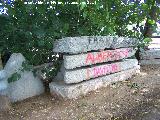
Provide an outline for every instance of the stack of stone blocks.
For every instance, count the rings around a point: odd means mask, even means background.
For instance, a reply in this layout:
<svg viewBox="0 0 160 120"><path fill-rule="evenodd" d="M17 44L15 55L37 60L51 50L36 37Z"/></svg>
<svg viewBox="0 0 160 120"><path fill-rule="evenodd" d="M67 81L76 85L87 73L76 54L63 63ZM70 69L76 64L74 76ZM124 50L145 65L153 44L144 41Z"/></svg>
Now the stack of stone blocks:
<svg viewBox="0 0 160 120"><path fill-rule="evenodd" d="M142 65L156 65L160 64L160 50L150 49L152 50L141 50L140 55L140 60L141 58L140 63Z"/></svg>
<svg viewBox="0 0 160 120"><path fill-rule="evenodd" d="M91 91L93 91L99 88L104 87L114 82L119 81L125 80L140 72L140 68L136 59L125 59L134 56L135 52L134 48L137 44L138 40L134 38L130 38L113 36L83 36L81 37L71 37L63 38L55 42L53 52L59 53L63 55L63 60L60 71L54 79L52 83L50 83L50 88L51 94L56 94L65 98L71 99L76 98L82 95L84 95Z"/></svg>
<svg viewBox="0 0 160 120"><path fill-rule="evenodd" d="M153 38L155 39L152 38L153 41L149 44L151 45L149 45L147 50L141 49L140 52L140 60L141 58L140 63L142 65L156 65L160 64L160 39L159 41L160 38Z"/></svg>

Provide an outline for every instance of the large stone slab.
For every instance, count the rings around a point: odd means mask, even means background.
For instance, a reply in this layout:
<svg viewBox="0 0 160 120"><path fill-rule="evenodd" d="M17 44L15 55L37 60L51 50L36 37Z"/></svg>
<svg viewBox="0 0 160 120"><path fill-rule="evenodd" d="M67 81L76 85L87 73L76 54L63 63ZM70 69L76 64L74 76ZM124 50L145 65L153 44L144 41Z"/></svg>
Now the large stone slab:
<svg viewBox="0 0 160 120"><path fill-rule="evenodd" d="M120 38L116 36L117 37L111 36L84 36L80 37L69 37L63 38L57 41L55 41L54 46L53 52L63 53L67 53L72 54L82 53L94 50L102 50L106 48L115 48L126 47L135 46L137 44L137 40L136 39L132 39L123 37L120 37Z"/></svg>
<svg viewBox="0 0 160 120"><path fill-rule="evenodd" d="M118 60L130 57L134 55L135 54L135 50L132 48L120 48L122 49L111 50L107 50L99 52L92 52L86 53L75 55L65 55L63 56L64 62L64 67L67 69L72 69L78 67L90 65L98 63L102 63L105 62Z"/></svg>
<svg viewBox="0 0 160 120"><path fill-rule="evenodd" d="M140 60L140 65L160 65L160 59L150 59L148 60Z"/></svg>
<svg viewBox="0 0 160 120"><path fill-rule="evenodd" d="M110 84L114 82L121 81L128 79L132 77L132 75L134 75L140 72L140 66L136 65L138 66L133 67L135 68L129 69L124 71L109 75L101 77L96 78L91 80L82 82L77 84L70 84L70 85L62 83L54 82L50 83L50 90L51 94L55 94L56 93L58 95L62 96L64 98L71 99L75 98L74 99L79 97L79 96L87 94L88 92L93 91L99 88L104 87L105 87Z"/></svg>
<svg viewBox="0 0 160 120"><path fill-rule="evenodd" d="M137 46L139 42L138 39L134 38L120 37L118 37L116 36L113 41L111 47L112 48L122 48L126 47Z"/></svg>
<svg viewBox="0 0 160 120"><path fill-rule="evenodd" d="M89 67L85 67L77 69L69 70L65 70L63 74L63 80L68 84L72 83L76 83L93 78L100 77L98 76L103 76L108 74L115 73L121 71L122 71L135 67L137 64L138 66L138 61L135 59L126 59L128 60L124 60L120 62L110 63L112 64L106 63L104 63L100 65L97 65Z"/></svg>
<svg viewBox="0 0 160 120"><path fill-rule="evenodd" d="M140 58L144 60L147 59L149 59L160 58L160 50L156 50L152 49L154 50L148 50L144 51L144 50L140 52Z"/></svg>
<svg viewBox="0 0 160 120"><path fill-rule="evenodd" d="M74 54L81 53L93 50L99 50L107 48L111 48L110 47L114 38L110 36L84 36L80 37L69 37L63 38L59 40L54 43L54 47L53 51L55 52L66 53Z"/></svg>

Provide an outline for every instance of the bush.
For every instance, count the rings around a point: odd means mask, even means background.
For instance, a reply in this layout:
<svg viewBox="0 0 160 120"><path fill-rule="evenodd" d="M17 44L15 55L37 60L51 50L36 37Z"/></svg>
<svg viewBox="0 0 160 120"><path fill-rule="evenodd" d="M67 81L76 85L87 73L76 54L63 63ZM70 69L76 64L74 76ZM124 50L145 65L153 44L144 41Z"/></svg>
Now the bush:
<svg viewBox="0 0 160 120"><path fill-rule="evenodd" d="M1 25L0 30L0 51L6 51L11 53L18 52L22 53L32 65L37 65L42 64L48 62L56 61L57 59L56 55L52 51L54 40L64 37L69 36L95 35L115 35L132 37L136 37L141 40L143 40L143 34L145 29L145 25L140 23L147 18L150 18L148 21L152 24L156 22L149 16L150 9L152 5L157 5L152 3L156 3L156 0L148 0L144 3L140 3L139 1L134 2L127 2L130 0L113 0L103 1L95 0L88 3L83 0L79 0L77 3L79 4L70 4L76 0L67 1L61 0L55 0L56 4L52 4L53 1L46 1L41 4L34 2L31 4L24 4L24 1L15 0L15 2L9 4L5 2L2 4L8 9L7 11L8 15L0 15L0 21ZM133 29L128 29L127 25L134 25ZM58 2L62 2L62 4L58 4Z"/></svg>

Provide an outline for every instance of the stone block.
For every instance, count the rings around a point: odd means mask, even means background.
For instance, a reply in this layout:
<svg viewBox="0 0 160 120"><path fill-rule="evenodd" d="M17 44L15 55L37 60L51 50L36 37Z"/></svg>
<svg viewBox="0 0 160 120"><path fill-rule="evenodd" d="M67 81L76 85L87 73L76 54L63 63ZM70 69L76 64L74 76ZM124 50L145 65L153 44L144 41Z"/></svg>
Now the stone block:
<svg viewBox="0 0 160 120"><path fill-rule="evenodd" d="M72 69L78 67L90 65L98 63L102 63L105 62L118 60L130 57L134 55L135 54L135 50L132 48L120 48L122 49L110 50L106 50L98 52L94 52L84 53L76 55L63 55L64 63L64 67L67 69Z"/></svg>
<svg viewBox="0 0 160 120"><path fill-rule="evenodd" d="M148 60L140 60L140 65L160 65L160 59L150 59Z"/></svg>
<svg viewBox="0 0 160 120"><path fill-rule="evenodd" d="M137 44L137 40L136 39L120 37L108 36L84 36L80 37L69 37L63 38L59 40L55 41L54 45L53 52L62 53L76 54L80 53L84 53L90 51L102 50L108 48L115 48L126 47L135 46Z"/></svg>
<svg viewBox="0 0 160 120"><path fill-rule="evenodd" d="M44 91L44 87L42 81L36 77L35 77L31 71L29 72L30 71L26 71L21 73L21 78L18 80L14 82L11 82L8 87L8 96L11 100L11 102L15 102L23 100L27 98L42 94Z"/></svg>
<svg viewBox="0 0 160 120"><path fill-rule="evenodd" d="M63 97L63 98L70 99L75 99L82 95L86 95L88 92L93 91L99 88L104 87L105 87L110 84L114 82L126 80L132 77L132 75L134 75L140 72L140 65L139 67L138 65L133 68L123 71L113 74L112 74L106 76L100 77L86 81L76 84L67 84L60 82L54 82L50 83L50 90L51 94L56 94Z"/></svg>
<svg viewBox="0 0 160 120"><path fill-rule="evenodd" d="M54 43L54 47L53 51L55 52L66 53L74 54L81 53L93 50L99 50L107 48L110 48L111 45L113 40L113 37L109 36L83 36L81 37L69 37L63 38L59 40Z"/></svg>
<svg viewBox="0 0 160 120"><path fill-rule="evenodd" d="M135 59L127 59L122 61L109 64L110 63L104 63L100 65L96 65L88 67L86 67L70 70L65 70L63 74L62 72L64 82L68 84L72 83L76 83L93 78L100 77L98 76L103 76L108 74L115 73L121 71L122 71L135 67L137 64L138 66L138 61Z"/></svg>
<svg viewBox="0 0 160 120"><path fill-rule="evenodd" d="M140 57L142 60L149 59L160 58L160 50L156 50L152 49L153 50L148 50L144 51L144 50L140 52Z"/></svg>

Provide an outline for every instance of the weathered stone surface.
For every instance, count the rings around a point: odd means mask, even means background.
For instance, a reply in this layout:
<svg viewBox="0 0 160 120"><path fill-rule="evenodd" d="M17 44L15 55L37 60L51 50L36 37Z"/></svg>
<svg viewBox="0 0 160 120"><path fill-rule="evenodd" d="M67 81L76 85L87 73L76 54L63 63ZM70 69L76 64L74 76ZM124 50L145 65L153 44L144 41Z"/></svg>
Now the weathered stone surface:
<svg viewBox="0 0 160 120"><path fill-rule="evenodd" d="M93 50L99 50L103 49L108 48L111 46L113 39L113 37L107 36L84 36L80 37L69 37L63 38L59 40L54 43L54 47L53 51L55 52L66 53L70 53L72 54L85 52Z"/></svg>
<svg viewBox="0 0 160 120"><path fill-rule="evenodd" d="M24 71L26 72L21 73L21 78L18 80L9 84L8 89L8 95L11 100L11 102L14 102L23 100L30 97L38 95L44 92L44 87L41 81L36 77L35 78L32 72Z"/></svg>
<svg viewBox="0 0 160 120"><path fill-rule="evenodd" d="M73 54L82 53L94 50L102 50L106 48L115 48L126 47L135 46L136 43L137 45L137 40L128 38L121 37L107 36L84 36L80 37L69 37L63 38L59 40L54 43L54 47L53 51L55 52L62 53L66 53Z"/></svg>
<svg viewBox="0 0 160 120"><path fill-rule="evenodd" d="M140 65L156 65L160 64L160 59L151 59L147 60L140 60Z"/></svg>
<svg viewBox="0 0 160 120"><path fill-rule="evenodd" d="M17 53L13 54L12 54L6 65L4 69L6 70L7 74L7 78L9 78L13 75L11 74L17 73L21 75L21 78L18 80L14 82L9 83L7 90L8 93L7 94L13 103L14 102L19 101L33 96L38 95L44 92L44 89L42 81L33 75L32 71L21 71L22 67L23 68L22 64L25 60L25 59L22 54L19 53L15 54Z"/></svg>
<svg viewBox="0 0 160 120"><path fill-rule="evenodd" d="M98 63L101 63L111 61L119 60L121 59L130 57L134 55L135 54L135 50L132 48L120 48L122 49L111 50L107 50L99 52L92 52L86 53L75 55L65 55L63 56L64 62L64 67L67 69L72 69L78 67L90 65Z"/></svg>
<svg viewBox="0 0 160 120"><path fill-rule="evenodd" d="M6 95L7 93L6 88L7 90L8 83L7 78L6 80L7 75L5 70L1 70L0 73L0 95Z"/></svg>
<svg viewBox="0 0 160 120"><path fill-rule="evenodd" d="M138 39L134 38L120 37L116 36L113 41L111 47L112 48L121 48L126 47L124 48L134 46L138 45Z"/></svg>
<svg viewBox="0 0 160 120"><path fill-rule="evenodd" d="M7 75L5 70L0 70L0 81L6 78Z"/></svg>
<svg viewBox="0 0 160 120"><path fill-rule="evenodd" d="M141 51L140 54L140 58L146 60L144 59L149 59L160 58L160 50L147 50L145 51Z"/></svg>
<svg viewBox="0 0 160 120"><path fill-rule="evenodd" d="M148 48L151 49L160 49L160 42L159 38L151 38L152 40L149 45Z"/></svg>
<svg viewBox="0 0 160 120"><path fill-rule="evenodd" d="M5 70L7 74L7 78L11 77L12 74L18 72L19 72L22 67L22 63L26 60L25 59L21 53L13 53L7 62L4 68L4 70Z"/></svg>
<svg viewBox="0 0 160 120"><path fill-rule="evenodd" d="M8 97L0 95L0 112L5 111L7 111L11 109L10 101Z"/></svg>
<svg viewBox="0 0 160 120"><path fill-rule="evenodd" d="M88 92L93 91L97 89L102 87L106 87L109 84L114 83L112 82L122 81L132 77L132 75L134 75L140 72L140 66L136 65L138 66L133 67L135 68L129 69L124 71L109 75L92 79L91 80L82 82L77 84L73 84L67 85L63 83L54 82L50 83L50 88L51 94L55 94L56 93L58 95L62 96L63 98L72 99L78 98L78 96L87 94Z"/></svg>
<svg viewBox="0 0 160 120"><path fill-rule="evenodd" d="M3 91L1 90L7 89L8 83L8 81L6 80L2 80L4 81L0 81L0 91Z"/></svg>
<svg viewBox="0 0 160 120"><path fill-rule="evenodd" d="M83 80L87 80L93 78L100 77L98 76L103 76L109 74L114 73L125 70L135 67L137 64L138 66L138 61L135 59L126 59L128 60L124 60L120 62L110 63L112 64L104 63L100 65L96 65L91 67L85 67L77 69L69 70L65 70L63 74L62 72L64 78L62 79L68 84L73 83L77 83L83 81Z"/></svg>

